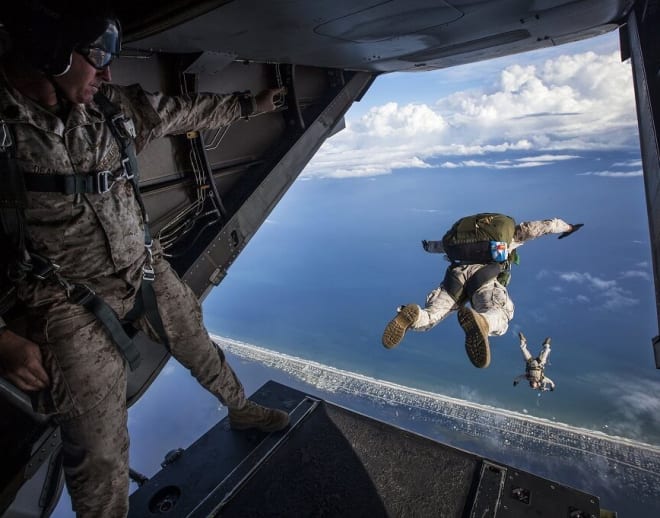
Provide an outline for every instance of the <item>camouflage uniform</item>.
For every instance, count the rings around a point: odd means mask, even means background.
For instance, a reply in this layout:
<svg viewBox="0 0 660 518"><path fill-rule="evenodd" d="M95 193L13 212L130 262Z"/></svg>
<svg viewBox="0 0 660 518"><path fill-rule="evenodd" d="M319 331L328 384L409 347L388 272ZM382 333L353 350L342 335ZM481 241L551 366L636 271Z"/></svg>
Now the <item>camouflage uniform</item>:
<svg viewBox="0 0 660 518"><path fill-rule="evenodd" d="M65 479L77 513L82 516L125 516L128 508L128 445L126 397L126 364L97 319L82 307L68 302L63 288L54 281L25 280L16 289L31 321L27 338L39 344L51 383L49 391L38 396L38 410L56 414L62 430ZM59 193L29 192L26 219L33 250L61 266L60 274L69 281L87 284L122 317L131 309L142 280L142 268L146 260L142 214L130 183L122 178L105 194L66 195ZM120 150L96 104L72 106L65 122L13 89L3 76L0 80L0 118L11 126L16 140L15 155L22 171L34 173L67 174L119 169ZM154 243L155 292L171 351L199 382L230 408L241 407L245 401L244 389L219 349L211 342L203 324L199 303L190 289L177 276ZM153 139L196 129L226 126L240 117L240 106L236 96L212 94L174 97L146 93L137 85L126 87L104 85L104 93L134 122L137 134L135 141L138 154ZM155 338L144 318L137 324Z"/></svg>
<svg viewBox="0 0 660 518"><path fill-rule="evenodd" d="M514 305L508 294L507 289L496 278L485 283L476 290L472 297L470 302L474 310L485 318L489 327L489 336L502 336L507 331L509 321L514 317ZM442 321L451 313L460 308L442 284L427 295L425 307L420 310L417 318L411 325L409 329L419 331L427 331ZM522 222L516 226L513 241L510 248L515 249L530 240L547 234L568 232L572 226L560 219L551 219L538 221ZM469 264L452 268L452 273L464 284L473 275L485 265ZM434 253L443 253L442 241L429 241L428 251Z"/></svg>
<svg viewBox="0 0 660 518"><path fill-rule="evenodd" d="M515 378L513 384L515 386L524 379L528 380L531 387L541 391L554 390L555 384L551 379L545 376L544 369L551 350L549 339L544 343L542 349L537 358L533 357L527 348L526 340L521 337L520 348L526 363L525 369L525 373ZM533 385L534 383L538 385L535 388Z"/></svg>

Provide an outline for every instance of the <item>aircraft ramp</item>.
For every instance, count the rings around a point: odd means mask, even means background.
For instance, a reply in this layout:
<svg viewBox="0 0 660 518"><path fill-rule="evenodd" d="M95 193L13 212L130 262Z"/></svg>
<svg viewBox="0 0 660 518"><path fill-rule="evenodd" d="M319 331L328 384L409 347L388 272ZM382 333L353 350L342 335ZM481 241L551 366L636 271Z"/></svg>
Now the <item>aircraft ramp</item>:
<svg viewBox="0 0 660 518"><path fill-rule="evenodd" d="M270 380L250 398L257 402L289 411L292 423L285 431L271 434L231 431L226 417L187 449L173 453L165 467L130 496L130 517L172 516L181 517L234 517L315 516L338 517L364 516L477 517L563 517L580 518L605 516L597 497L434 441L334 405Z"/></svg>

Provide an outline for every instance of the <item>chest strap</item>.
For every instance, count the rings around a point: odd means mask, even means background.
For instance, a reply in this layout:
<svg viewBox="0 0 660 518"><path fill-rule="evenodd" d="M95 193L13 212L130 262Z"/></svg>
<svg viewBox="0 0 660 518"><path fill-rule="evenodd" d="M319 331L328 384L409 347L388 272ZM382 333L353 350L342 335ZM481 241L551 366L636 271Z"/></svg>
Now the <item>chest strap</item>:
<svg viewBox="0 0 660 518"><path fill-rule="evenodd" d="M131 179L126 170L123 168L115 172L107 170L93 173L83 174L53 174L23 173L24 181L26 190L32 192L50 192L61 193L66 195L83 194L104 194L110 191L115 182L122 178Z"/></svg>
<svg viewBox="0 0 660 518"><path fill-rule="evenodd" d="M157 306L155 292L151 283L154 279L152 249L152 240L148 225L148 217L139 190L137 160L134 141L135 131L131 121L125 118L120 109L99 93L95 98L120 149L121 157L121 166L117 173L106 171L83 174L39 174L19 172L11 153L13 144L8 126L0 120L0 164L4 177L0 183L0 218L4 232L13 242L11 248L17 251L19 258L24 255L25 272L41 280L54 279L65 289L70 302L84 307L95 315L106 331L131 370L136 369L140 363L139 352L133 340L134 331L126 326L144 315L165 346L169 348L167 337ZM133 308L122 322L111 307L90 288L83 284L71 283L58 274L59 266L46 258L42 258L28 251L28 239L23 211L26 206L26 191L41 192L59 192L65 194L76 194L89 193L102 194L108 192L120 177L130 181L143 216L147 262L143 268L143 280Z"/></svg>

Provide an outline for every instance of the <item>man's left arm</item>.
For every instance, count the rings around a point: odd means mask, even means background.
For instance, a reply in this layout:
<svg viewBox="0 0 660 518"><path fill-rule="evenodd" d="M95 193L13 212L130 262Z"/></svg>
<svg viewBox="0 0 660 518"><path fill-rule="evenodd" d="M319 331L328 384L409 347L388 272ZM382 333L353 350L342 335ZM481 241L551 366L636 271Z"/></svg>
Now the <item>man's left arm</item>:
<svg viewBox="0 0 660 518"><path fill-rule="evenodd" d="M582 224L570 224L559 218L522 222L517 225L514 234L514 242L522 243L549 234L561 234L560 238L564 237L574 232L583 226Z"/></svg>
<svg viewBox="0 0 660 518"><path fill-rule="evenodd" d="M174 96L167 96L160 93L147 93L138 84L126 87L108 86L110 100L120 105L132 119L136 128L136 144L139 151L150 141L165 135L181 134L186 132L227 126L241 118L246 119L253 116L275 110L277 106L277 99L286 92L284 88L267 89L253 97L249 92L228 94L204 93Z"/></svg>

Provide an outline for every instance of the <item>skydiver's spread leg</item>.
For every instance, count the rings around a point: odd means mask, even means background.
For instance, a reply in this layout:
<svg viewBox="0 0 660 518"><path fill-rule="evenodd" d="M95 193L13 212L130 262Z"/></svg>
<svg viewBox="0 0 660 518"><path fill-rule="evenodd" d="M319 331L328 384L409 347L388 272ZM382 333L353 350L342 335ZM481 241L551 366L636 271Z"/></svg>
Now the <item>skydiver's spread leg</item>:
<svg viewBox="0 0 660 518"><path fill-rule="evenodd" d="M388 348L392 348L399 344L408 330L421 331L427 331L446 318L449 313L458 309L457 305L452 298L444 289L442 285L428 294L425 307L421 308L416 304L409 304L399 308L398 313L387 325L383 334L382 341L383 345Z"/></svg>
<svg viewBox="0 0 660 518"><path fill-rule="evenodd" d="M212 342L203 324L201 308L192 290L182 282L164 259L157 257L154 266L156 276L153 284L158 302L158 307L173 356L183 365L190 370L192 375L208 390L218 398L229 410L230 423L237 429L255 428L265 431L274 431L288 426L288 414L280 410L266 408L248 401L245 396L243 386L228 363L222 350Z"/></svg>
<svg viewBox="0 0 660 518"><path fill-rule="evenodd" d="M399 308L397 314L387 325L383 333L382 340L383 346L389 349L397 346L402 340L406 332L417 320L421 311L417 304L409 304Z"/></svg>
<svg viewBox="0 0 660 518"><path fill-rule="evenodd" d="M508 322L513 316L514 307L505 288L496 279L486 283L476 290L472 296L471 302L472 308L462 307L458 313L459 322L466 335L465 345L468 356L473 364L479 368L486 368L490 362L490 355L489 336L504 334L508 327Z"/></svg>
<svg viewBox="0 0 660 518"><path fill-rule="evenodd" d="M458 310L458 320L465 333L465 346L466 352L471 362L478 368L487 368L490 362L490 350L488 337L489 333L488 323L481 315L472 309L464 306Z"/></svg>
<svg viewBox="0 0 660 518"><path fill-rule="evenodd" d="M514 305L509 296L505 287L495 280L486 283L476 290L472 297L471 302L472 308L482 316L484 317L488 324L489 336L501 336L507 332L509 321L514 317Z"/></svg>
<svg viewBox="0 0 660 518"><path fill-rule="evenodd" d="M451 313L458 310L458 306L454 300L445 289L443 284L427 295L426 304L421 312L419 317L412 327L414 331L426 331L432 328L445 319Z"/></svg>

